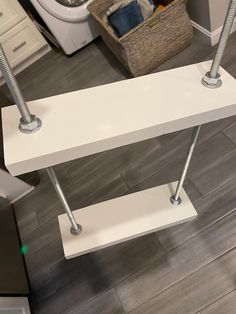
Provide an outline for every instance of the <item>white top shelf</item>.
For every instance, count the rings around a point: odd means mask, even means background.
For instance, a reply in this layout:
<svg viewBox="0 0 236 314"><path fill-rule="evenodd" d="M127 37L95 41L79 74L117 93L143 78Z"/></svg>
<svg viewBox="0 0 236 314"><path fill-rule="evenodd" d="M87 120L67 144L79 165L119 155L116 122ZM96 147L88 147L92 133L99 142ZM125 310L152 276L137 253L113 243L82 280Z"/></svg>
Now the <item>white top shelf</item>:
<svg viewBox="0 0 236 314"><path fill-rule="evenodd" d="M223 83L222 87L217 89L208 89L201 84L201 80L206 71L210 68L210 62L205 62L110 84L37 100L28 103L30 110L42 120L43 124L41 130L31 135L21 133L18 129L20 115L15 105L2 109L5 162L6 166L12 175L17 175L99 152L182 129L231 116L236 114L236 80L221 68L220 71Z"/></svg>

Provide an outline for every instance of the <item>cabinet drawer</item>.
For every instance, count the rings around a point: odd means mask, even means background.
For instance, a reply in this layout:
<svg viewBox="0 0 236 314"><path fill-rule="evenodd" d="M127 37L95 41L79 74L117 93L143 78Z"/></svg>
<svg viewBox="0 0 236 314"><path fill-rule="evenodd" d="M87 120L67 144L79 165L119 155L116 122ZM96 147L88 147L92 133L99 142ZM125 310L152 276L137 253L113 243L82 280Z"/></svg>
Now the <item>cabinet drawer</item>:
<svg viewBox="0 0 236 314"><path fill-rule="evenodd" d="M19 24L14 27L0 38L0 41L2 45L11 66L13 67L17 65L44 46L46 45L45 40L35 27L28 17Z"/></svg>
<svg viewBox="0 0 236 314"><path fill-rule="evenodd" d="M0 36L22 20L26 17L26 13L25 12L17 1L18 0L0 0Z"/></svg>

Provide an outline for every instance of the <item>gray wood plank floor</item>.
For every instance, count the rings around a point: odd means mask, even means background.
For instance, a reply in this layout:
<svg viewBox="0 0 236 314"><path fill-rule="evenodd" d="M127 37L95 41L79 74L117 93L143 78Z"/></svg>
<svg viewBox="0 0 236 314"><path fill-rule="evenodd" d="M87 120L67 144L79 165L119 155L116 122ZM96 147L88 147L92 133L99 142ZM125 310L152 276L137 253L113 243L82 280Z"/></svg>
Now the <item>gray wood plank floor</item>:
<svg viewBox="0 0 236 314"><path fill-rule="evenodd" d="M35 314L120 314L124 313L177 314L222 314L236 314L235 292L236 288L236 144L236 116L203 125L185 185L185 189L200 215L196 220L68 261L64 260L57 219L58 214L63 212L61 206L45 172L40 170L41 182L31 194L15 204L16 215L22 242L28 246L28 251L25 257L32 289L30 303ZM188 143L191 130L188 129L84 158L56 166L55 168L71 207L75 209L129 193L178 179ZM30 100L125 79L130 77L109 51L100 38L71 57L67 57L56 51L52 51L19 75L18 79L26 99ZM212 58L214 50L195 36L191 45L184 51L158 68L159 71L198 62ZM235 51L236 47L236 33L230 38L222 65L236 78ZM0 90L2 105L8 105L11 97L4 85Z"/></svg>

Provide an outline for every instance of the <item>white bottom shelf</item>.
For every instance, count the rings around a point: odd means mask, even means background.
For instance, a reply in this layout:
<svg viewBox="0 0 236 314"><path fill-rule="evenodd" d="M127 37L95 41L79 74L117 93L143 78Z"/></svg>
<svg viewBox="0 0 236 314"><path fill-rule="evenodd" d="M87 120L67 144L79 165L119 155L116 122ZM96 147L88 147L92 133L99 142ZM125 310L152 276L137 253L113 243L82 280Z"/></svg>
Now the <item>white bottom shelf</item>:
<svg viewBox="0 0 236 314"><path fill-rule="evenodd" d="M198 215L184 190L181 192L182 203L178 206L170 204L170 198L177 183L171 183L169 184L160 186L127 195L73 211L75 217L77 222L82 225L83 229L82 233L78 236L70 234L70 224L66 214L58 216L65 257L69 259L131 239L193 219Z"/></svg>

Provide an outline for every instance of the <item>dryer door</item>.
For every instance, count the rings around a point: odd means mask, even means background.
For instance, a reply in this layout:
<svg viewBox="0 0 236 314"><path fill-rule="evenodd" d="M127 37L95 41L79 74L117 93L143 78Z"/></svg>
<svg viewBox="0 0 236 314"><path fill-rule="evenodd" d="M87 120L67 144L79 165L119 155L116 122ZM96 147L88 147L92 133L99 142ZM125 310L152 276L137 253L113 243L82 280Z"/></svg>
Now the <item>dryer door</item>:
<svg viewBox="0 0 236 314"><path fill-rule="evenodd" d="M56 0L56 2L57 2L64 6L69 7L77 7L82 5L88 1L89 0Z"/></svg>
<svg viewBox="0 0 236 314"><path fill-rule="evenodd" d="M92 1L90 0L41 0L37 0L41 7L48 12L48 13L56 18L69 22L78 22L83 21L87 19L89 15L89 13L87 10L87 5Z"/></svg>

